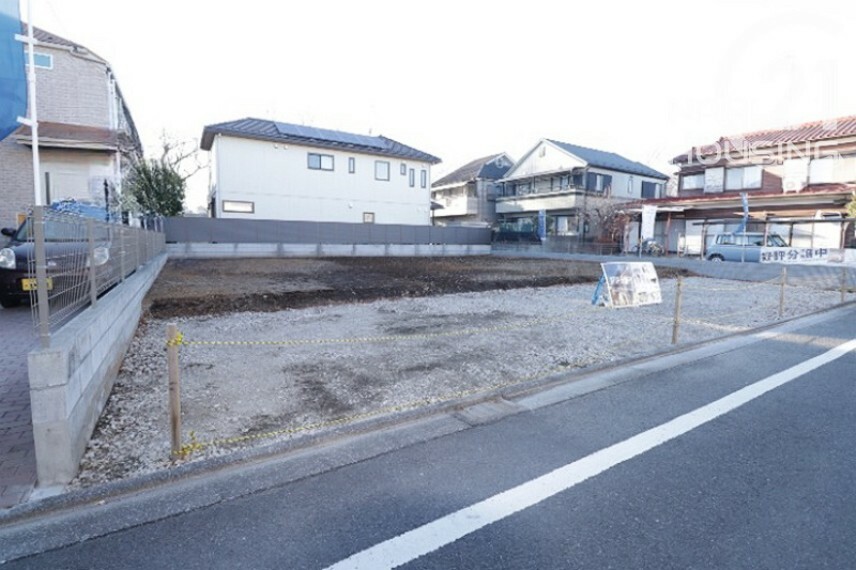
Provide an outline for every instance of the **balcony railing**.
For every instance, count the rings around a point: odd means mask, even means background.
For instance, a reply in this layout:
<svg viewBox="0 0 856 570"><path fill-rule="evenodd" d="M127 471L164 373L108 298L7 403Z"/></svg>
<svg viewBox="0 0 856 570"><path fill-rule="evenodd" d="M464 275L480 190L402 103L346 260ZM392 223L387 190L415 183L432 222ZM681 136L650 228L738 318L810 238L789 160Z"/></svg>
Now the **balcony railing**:
<svg viewBox="0 0 856 570"><path fill-rule="evenodd" d="M434 200L439 203L444 207L435 211L435 217L472 215L478 213L478 197L463 196L461 197L447 197Z"/></svg>

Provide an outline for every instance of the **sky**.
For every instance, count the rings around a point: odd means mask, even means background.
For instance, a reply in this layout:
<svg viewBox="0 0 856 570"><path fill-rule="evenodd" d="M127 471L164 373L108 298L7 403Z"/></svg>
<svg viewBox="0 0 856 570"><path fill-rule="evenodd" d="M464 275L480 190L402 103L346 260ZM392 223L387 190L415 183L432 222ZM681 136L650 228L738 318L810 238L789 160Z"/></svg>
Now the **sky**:
<svg viewBox="0 0 856 570"><path fill-rule="evenodd" d="M378 0L307 2L270 1L148 0L140 3L111 0L31 0L35 25L83 45L110 61L148 152L155 156L163 132L174 140L199 141L204 125L252 117L389 137L443 159L431 172L434 180L477 157L505 151L517 160L543 137L614 152L671 175L675 170L669 160L695 145L715 142L719 137L856 114L856 45L850 32L856 28L856 1L776 1L660 2L452 1L412 2ZM190 211L204 206L209 176L204 169L189 180L186 204Z"/></svg>

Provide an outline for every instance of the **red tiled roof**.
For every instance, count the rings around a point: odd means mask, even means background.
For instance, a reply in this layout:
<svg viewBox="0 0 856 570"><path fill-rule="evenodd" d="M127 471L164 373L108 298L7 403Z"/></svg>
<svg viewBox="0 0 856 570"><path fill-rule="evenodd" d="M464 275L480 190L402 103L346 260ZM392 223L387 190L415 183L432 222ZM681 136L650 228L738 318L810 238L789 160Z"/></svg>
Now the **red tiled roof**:
<svg viewBox="0 0 856 570"><path fill-rule="evenodd" d="M801 143L846 137L851 136L856 136L856 115L845 117L816 121L779 129L758 131L720 138L717 142L693 148L689 151L674 158L672 162L677 163L686 162L689 156L705 156L728 152L739 152L748 146L754 148L764 148L789 143Z"/></svg>
<svg viewBox="0 0 856 570"><path fill-rule="evenodd" d="M816 184L797 192L784 192L779 191L761 192L748 192L749 200L774 197L793 197L809 195L816 196L838 196L848 194L856 190L856 184ZM635 202L638 204L657 205L661 204L678 205L691 204L700 202L735 201L741 201L740 193L731 192L727 193L706 194L686 197L666 197L646 200Z"/></svg>

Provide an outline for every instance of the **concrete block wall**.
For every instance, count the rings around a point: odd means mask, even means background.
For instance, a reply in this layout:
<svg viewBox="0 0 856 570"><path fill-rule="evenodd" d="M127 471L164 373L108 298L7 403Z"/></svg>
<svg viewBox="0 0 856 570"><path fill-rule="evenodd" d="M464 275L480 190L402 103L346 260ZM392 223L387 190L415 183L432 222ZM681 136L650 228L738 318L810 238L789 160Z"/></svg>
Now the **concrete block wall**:
<svg viewBox="0 0 856 570"><path fill-rule="evenodd" d="M51 337L51 348L34 350L29 355L29 375L38 482L39 486L65 485L76 476L79 463L97 421L106 403L125 354L139 322L143 298L166 262L167 255L161 255L136 272L121 285L99 299L97 305L89 308Z"/></svg>

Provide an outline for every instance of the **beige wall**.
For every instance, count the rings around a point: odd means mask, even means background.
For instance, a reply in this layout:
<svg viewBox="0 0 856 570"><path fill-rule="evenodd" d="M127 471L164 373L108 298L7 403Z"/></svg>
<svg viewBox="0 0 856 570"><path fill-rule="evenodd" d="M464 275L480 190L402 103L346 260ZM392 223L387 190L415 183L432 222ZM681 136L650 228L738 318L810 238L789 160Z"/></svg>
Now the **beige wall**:
<svg viewBox="0 0 856 570"><path fill-rule="evenodd" d="M41 154L40 166L41 178L44 185L45 173L49 173L50 183L50 201L69 198L78 200L103 201L103 183L106 178L111 184L116 185L114 163L115 155L101 152L49 149L45 149Z"/></svg>
<svg viewBox="0 0 856 570"><path fill-rule="evenodd" d="M25 213L29 205L33 203L33 183L31 153L29 148L18 144L10 137L0 143L0 227L10 227L16 225L18 213Z"/></svg>
<svg viewBox="0 0 856 570"><path fill-rule="evenodd" d="M55 49L45 46L39 46L36 52L53 55L53 69L36 68L37 84L38 113L40 121L56 122L110 128L109 90L106 64L92 59L88 56L75 55L64 49Z"/></svg>

